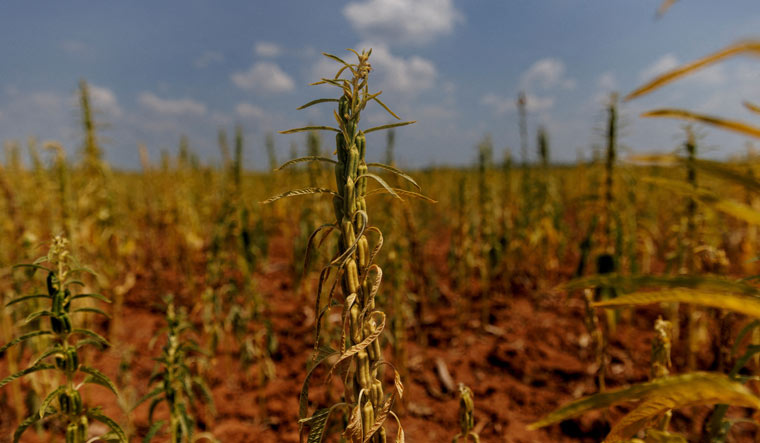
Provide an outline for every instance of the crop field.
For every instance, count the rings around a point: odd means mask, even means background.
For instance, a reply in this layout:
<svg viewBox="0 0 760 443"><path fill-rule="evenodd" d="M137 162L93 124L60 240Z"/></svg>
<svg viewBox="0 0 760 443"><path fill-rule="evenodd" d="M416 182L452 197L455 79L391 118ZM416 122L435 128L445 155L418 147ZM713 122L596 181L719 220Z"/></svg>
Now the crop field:
<svg viewBox="0 0 760 443"><path fill-rule="evenodd" d="M601 141L588 160L552 163L552 139L546 128L526 129L531 98L522 93L514 99L514 129L520 136L521 158L502 152L488 135L472 142L472 165L403 168L397 137L416 123L414 114L400 116L373 83L375 55L369 47L323 56L335 74L313 80L323 98L304 97L298 112L327 108L330 119L250 139L241 125L218 129L218 162L205 161L186 137L159 158L139 145L139 170L110 165L92 98L103 93L83 79L76 88L81 148L54 141L7 141L0 169L0 442L361 442L760 442L760 246L760 158L752 150L726 161L705 156L700 133L727 131L754 140L760 137L760 126L679 106L647 110L641 117L670 121L680 134L676 151L640 154L622 148L620 107L735 57L760 54L760 41L741 41L650 76L625 95L609 94L601 107ZM263 142L269 168L246 169L248 156ZM369 125L368 113L383 113L389 123ZM747 100L742 105L756 118L760 107ZM274 146L292 143L287 160Z"/></svg>

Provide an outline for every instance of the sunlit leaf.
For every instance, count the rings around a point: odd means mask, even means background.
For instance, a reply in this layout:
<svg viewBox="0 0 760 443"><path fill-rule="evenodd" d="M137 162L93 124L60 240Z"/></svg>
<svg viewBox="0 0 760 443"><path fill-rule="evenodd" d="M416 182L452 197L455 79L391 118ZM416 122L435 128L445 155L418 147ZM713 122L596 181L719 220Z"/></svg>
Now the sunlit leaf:
<svg viewBox="0 0 760 443"><path fill-rule="evenodd" d="M675 302L692 304L732 311L760 319L760 297L749 295L691 289L668 289L650 292L636 292L619 296L619 297L594 303L594 306L610 308L614 307L644 305L659 303L671 303Z"/></svg>
<svg viewBox="0 0 760 443"><path fill-rule="evenodd" d="M724 59L738 55L747 53L756 54L760 53L760 42L752 40L747 40L736 43L714 53L700 59L667 72L659 76L627 95L624 100L630 100L642 96L651 92L686 75Z"/></svg>
<svg viewBox="0 0 760 443"><path fill-rule="evenodd" d="M644 399L651 401L659 400L669 405L668 410L690 405L718 403L729 403L734 405L755 408L760 408L760 400L749 391L744 385L732 380L727 375L701 372L695 372L686 374L663 377L647 382L601 392L569 403L528 426L528 429L533 430L561 421L572 418L592 410L605 408L619 403Z"/></svg>
<svg viewBox="0 0 760 443"><path fill-rule="evenodd" d="M640 117L655 117L674 118L700 122L723 129L732 131L757 138L760 138L760 128L742 122L706 115L694 113L686 110L676 109L658 109L643 113Z"/></svg>

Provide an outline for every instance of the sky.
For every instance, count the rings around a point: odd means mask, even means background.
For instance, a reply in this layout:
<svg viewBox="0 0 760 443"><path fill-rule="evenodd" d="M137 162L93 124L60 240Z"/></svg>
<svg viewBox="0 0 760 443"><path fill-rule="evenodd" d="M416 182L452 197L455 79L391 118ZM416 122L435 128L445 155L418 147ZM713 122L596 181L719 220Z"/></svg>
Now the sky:
<svg viewBox="0 0 760 443"><path fill-rule="evenodd" d="M345 48L372 49L370 89L383 91L381 98L403 119L418 123L396 130L397 162L406 167L472 164L478 142L490 135L498 161L508 152L519 161L520 147L516 98L520 90L527 94L530 159L535 160L536 129L543 125L549 133L551 159L559 163L591 158L592 146L603 144L604 108L611 92L628 93L655 75L745 38L760 37L760 4L755 0L679 0L661 19L654 18L660 0L304 0L212 2L208 0L124 1L35 1L5 1L1 8L0 140L58 140L72 157L81 150L82 138L76 92L80 78L89 82L106 159L117 168L139 167L138 143L145 143L154 162L163 150L176 153L181 134L189 136L190 146L205 162L220 163L217 130L242 125L246 138L246 167L263 170L269 167L264 148L265 134L293 127L333 123L331 103L297 112L297 107L316 98L336 96L335 88L308 84L336 72L337 64L320 55L324 51L351 59ZM760 119L742 107L742 99L760 103L760 59L738 58L707 69L642 98L621 104L621 142L625 153L674 151L685 139L682 121L639 118L641 112L660 107L676 107L753 122ZM749 139L710 128L699 127L701 154L718 159L747 152ZM288 159L293 147L302 154L305 135L275 135L279 160ZM368 158L375 160L384 157L385 135L380 132L368 135ZM363 115L363 127L389 123L391 118L378 107L368 106ZM334 139L325 132L325 147Z"/></svg>

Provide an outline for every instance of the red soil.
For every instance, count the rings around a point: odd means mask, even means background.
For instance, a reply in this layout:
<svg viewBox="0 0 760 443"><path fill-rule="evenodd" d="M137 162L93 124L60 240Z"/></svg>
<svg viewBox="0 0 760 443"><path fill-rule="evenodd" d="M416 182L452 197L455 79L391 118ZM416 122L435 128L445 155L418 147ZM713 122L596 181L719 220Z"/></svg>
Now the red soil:
<svg viewBox="0 0 760 443"><path fill-rule="evenodd" d="M408 378L405 389L406 403L397 405L408 443L450 441L458 431L458 393L447 389L436 368L445 366L454 382L462 382L473 390L475 401L475 424L483 442L531 442L600 441L609 429L609 423L619 417L625 409L597 412L536 431L526 431L526 425L568 401L596 391L593 349L583 321L583 302L563 294L547 294L523 288L513 295L497 289L486 298L455 293L441 277L436 283L442 296L428 311L420 328L408 328ZM206 376L215 400L217 416L201 415L198 424L222 442L298 442L298 398L313 344L314 315L312 302L295 295L288 265L287 248L281 240L272 244L269 264L256 276L257 287L269 305L266 317L270 319L279 345L273 358L276 369L276 379L260 384L257 363L244 370L238 360L235 343L229 338L221 344L219 353L211 362ZM147 380L154 366L152 359L160 350L160 341L152 349L148 344L164 323L155 288L173 288L180 302L198 299L181 276L168 270L154 269L138 275L137 284L127 293L121 329L113 337L114 347L89 362L115 380L126 349L134 352L129 368L134 395L141 396L147 392ZM637 310L631 320L624 320L610 338L611 365L607 385L612 387L647 379L653 326L658 308ZM105 412L124 424L125 416L108 392L96 387L87 390L90 402L105 405ZM707 410L675 412L672 427L682 432L696 432ZM18 422L9 406L6 388L0 392L0 443ZM132 414L138 436L147 431L147 405L142 405ZM315 374L311 401L325 400L324 373ZM429 258L438 263L446 261L442 248L428 245ZM486 328L479 322L482 303L488 303L490 323ZM422 330L427 337L427 346L418 345L415 330ZM701 361L703 368L711 364L711 353L706 350ZM675 353L674 364L682 369L685 356ZM32 431L25 441L41 441ZM0 375L7 374L7 367L0 362ZM389 425L389 436L395 435L395 426ZM386 346L386 358L390 358L391 348ZM106 332L108 323L98 325Z"/></svg>

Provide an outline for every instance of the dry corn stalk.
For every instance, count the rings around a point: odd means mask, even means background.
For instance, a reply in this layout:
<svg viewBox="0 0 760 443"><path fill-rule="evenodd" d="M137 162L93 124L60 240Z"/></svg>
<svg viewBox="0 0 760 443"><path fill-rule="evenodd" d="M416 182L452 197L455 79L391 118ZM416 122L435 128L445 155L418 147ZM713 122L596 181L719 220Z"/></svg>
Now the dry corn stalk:
<svg viewBox="0 0 760 443"><path fill-rule="evenodd" d="M394 173L416 185L413 179L390 165L367 164L365 160L366 142L365 133L413 123L403 122L389 124L361 131L358 127L361 112L373 99L394 117L399 118L377 98L380 93L370 94L367 83L371 67L368 60L372 51L359 53L352 50L359 62L350 64L333 55L324 54L342 66L334 78L326 78L314 84L325 84L337 87L343 92L339 99L318 99L304 105L300 109L319 103L338 102L338 109L333 113L338 127L310 126L289 130L282 133L324 130L336 132L336 149L338 160L314 156L287 161L282 167L305 161L320 161L334 164L337 190L313 187L285 192L266 201L271 202L283 197L323 193L332 195L336 222L319 227L312 235L307 246L307 258L312 241L323 231L341 233L337 255L321 272L317 298L316 352L302 390L299 415L301 427L309 427L308 442L322 442L327 429L327 422L335 410L350 411L343 437L352 442L385 443L386 432L383 426L389 415L396 417L391 408L396 394L402 397L403 389L398 372L395 372L395 391L389 396L384 395L382 383L378 375L378 368L384 364L379 338L386 324L386 314L375 307L375 299L382 277L382 269L373 261L382 244L382 235L379 229L369 225L366 201L368 179L372 179L382 186L376 192L386 192L400 199L399 194L413 196L419 194L392 188L379 176L369 172L369 166L375 166ZM344 380L344 401L319 410L307 418L309 380L315 367L337 353L327 378L336 373ZM320 344L320 328L323 317L332 307L338 284L342 287L342 333L338 350ZM369 232L379 239L371 249L368 236ZM403 442L403 432L399 422L396 441ZM323 289L331 285L327 298L323 299ZM350 74L350 79L340 78L344 72Z"/></svg>

